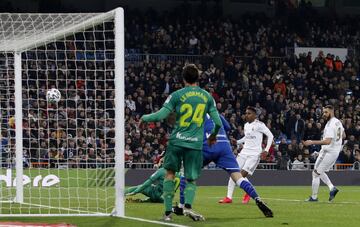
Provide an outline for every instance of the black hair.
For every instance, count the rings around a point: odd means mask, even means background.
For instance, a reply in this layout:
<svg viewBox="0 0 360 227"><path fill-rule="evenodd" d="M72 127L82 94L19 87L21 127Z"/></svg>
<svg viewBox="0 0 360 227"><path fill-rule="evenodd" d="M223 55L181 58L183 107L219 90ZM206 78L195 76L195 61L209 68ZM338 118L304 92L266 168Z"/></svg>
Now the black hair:
<svg viewBox="0 0 360 227"><path fill-rule="evenodd" d="M323 108L331 109L329 110L334 110L334 107L331 105L327 105Z"/></svg>
<svg viewBox="0 0 360 227"><path fill-rule="evenodd" d="M255 113L256 114L257 113L256 108L252 106L248 106L246 109L251 111Z"/></svg>
<svg viewBox="0 0 360 227"><path fill-rule="evenodd" d="M183 79L188 83L192 84L198 81L199 75L199 71L195 64L188 64L184 66L182 73Z"/></svg>

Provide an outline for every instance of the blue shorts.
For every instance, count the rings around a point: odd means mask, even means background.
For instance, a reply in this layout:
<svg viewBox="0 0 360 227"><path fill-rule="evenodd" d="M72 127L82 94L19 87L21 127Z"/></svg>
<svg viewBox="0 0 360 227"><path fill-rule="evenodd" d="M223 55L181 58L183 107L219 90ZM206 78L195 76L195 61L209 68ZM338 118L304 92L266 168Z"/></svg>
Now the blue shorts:
<svg viewBox="0 0 360 227"><path fill-rule="evenodd" d="M232 151L230 144L225 142L220 142L210 147L208 145L204 145L203 148L203 166L204 166L208 165L211 161L215 163L217 167L221 168L228 172L230 174L234 172L240 172L240 169L235 157Z"/></svg>

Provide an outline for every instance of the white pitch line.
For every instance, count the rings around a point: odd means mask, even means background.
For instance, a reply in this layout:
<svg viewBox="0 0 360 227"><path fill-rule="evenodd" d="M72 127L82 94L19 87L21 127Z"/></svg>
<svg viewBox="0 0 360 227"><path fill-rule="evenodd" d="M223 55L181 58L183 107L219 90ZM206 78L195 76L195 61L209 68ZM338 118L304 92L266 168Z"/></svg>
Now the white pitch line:
<svg viewBox="0 0 360 227"><path fill-rule="evenodd" d="M37 204L27 203L23 202L25 203L19 203L21 204L33 206L44 207L44 208L57 209L63 210L76 212L81 213L91 213L97 215L95 214L99 214L102 215L103 213L98 212L86 211L78 210L69 208L57 207L45 205Z"/></svg>
<svg viewBox="0 0 360 227"><path fill-rule="evenodd" d="M273 198L272 198L263 198L261 199L268 200L278 201L293 202L304 202L308 203L310 202L306 202L304 198L304 200L292 199ZM312 202L316 204L317 203L335 204L360 204L360 202L342 201L335 201L331 202L325 201L321 201L317 202ZM215 199L220 199L224 197L206 197L208 198ZM242 199L242 197L233 197L233 199Z"/></svg>
<svg viewBox="0 0 360 227"><path fill-rule="evenodd" d="M165 226L181 227L188 227L188 226L172 223L170 223L158 221L151 220L147 219L132 217L124 216L126 217L121 217L123 218L133 220L144 222L156 224L167 225Z"/></svg>
<svg viewBox="0 0 360 227"><path fill-rule="evenodd" d="M316 203L321 203L338 204L360 204L360 202L343 201L335 201L331 202L327 201L320 201L318 202L313 202ZM264 198L262 199L268 200L279 201L296 202L306 202L305 200L289 199L273 198Z"/></svg>

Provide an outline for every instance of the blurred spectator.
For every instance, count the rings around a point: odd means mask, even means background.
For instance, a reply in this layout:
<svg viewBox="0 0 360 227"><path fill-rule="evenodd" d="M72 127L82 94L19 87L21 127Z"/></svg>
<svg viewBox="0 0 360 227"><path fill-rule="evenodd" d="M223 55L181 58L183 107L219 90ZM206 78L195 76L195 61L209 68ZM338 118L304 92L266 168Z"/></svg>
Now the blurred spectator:
<svg viewBox="0 0 360 227"><path fill-rule="evenodd" d="M278 76L275 78L277 78L274 88L275 93L278 93L284 95L282 96L286 96L286 86L281 77L282 76Z"/></svg>
<svg viewBox="0 0 360 227"><path fill-rule="evenodd" d="M355 153L355 161L353 165L353 169L356 170L360 170L360 150L356 150Z"/></svg>
<svg viewBox="0 0 360 227"><path fill-rule="evenodd" d="M297 143L300 143L303 139L305 131L305 121L302 119L300 114L296 114L296 118L295 123L293 129L293 133L297 141Z"/></svg>
<svg viewBox="0 0 360 227"><path fill-rule="evenodd" d="M269 157L262 157L263 162L276 162L281 169L287 169L288 159L295 160L301 154L306 162L315 162L312 153L320 150L320 146L312 146L306 150L298 143L305 139L320 140L322 129L326 122L321 118L322 107L327 104L334 104L336 115L344 124L348 149L357 149L360 139L360 99L359 60L349 55L344 62L330 53L303 53L298 56L286 53L286 47L308 46L359 48L360 39L359 24L356 19L333 18L332 29L328 29L328 18L311 14L304 19L307 29L303 30L294 26L284 17L269 18L260 14L244 15L237 19L230 18L206 19L199 16L195 18L181 16L181 11L152 14L129 10L127 15L125 41L128 53L125 66L125 138L127 167L134 167L133 163L152 163L165 150L168 137L173 127L167 122L149 124L143 131L138 131L137 125L140 115L158 110L171 92L182 88L181 69L186 62L195 62L201 70L200 86L208 90L216 101L219 112L229 120L231 126L230 137L243 138L244 110L248 104L256 106L260 120L267 124L280 143ZM94 158L100 163L112 163L114 156L114 71L114 63L110 55L99 61L74 56L73 51L66 51L67 45L60 43L46 45L47 53L56 52L52 59L41 52L27 51L23 63L24 83L28 87L23 90L24 110L24 148L29 150L29 161L41 161L49 158L66 159L75 167ZM12 104L8 89L0 89L1 103L2 144L1 151L3 159L9 160L13 157L14 137L13 111L7 111ZM113 40L111 32L105 34L100 28L95 32L85 32L86 39L98 42L73 42L71 36L68 41L75 46L70 50L102 51L104 42L112 49L114 42L104 40L104 33L109 40ZM46 102L46 89L57 86L63 97L56 110ZM1 87L12 86L13 69L7 68L7 74L0 74ZM341 155L340 162L352 162L347 150ZM143 58L140 54L162 54ZM165 54L192 54L187 56ZM0 68L6 64L1 61Z"/></svg>
<svg viewBox="0 0 360 227"><path fill-rule="evenodd" d="M301 154L299 154L292 163L292 170L304 170L306 169L305 164L303 158Z"/></svg>
<svg viewBox="0 0 360 227"><path fill-rule="evenodd" d="M278 150L276 160L277 166L276 166L278 170L287 170L289 169L289 165L290 161L287 155L282 153L279 151Z"/></svg>
<svg viewBox="0 0 360 227"><path fill-rule="evenodd" d="M343 150L341 151L339 155L339 160L340 158L341 163L347 164L351 164L355 162L355 159L353 153L351 149L348 148L350 147L344 146Z"/></svg>

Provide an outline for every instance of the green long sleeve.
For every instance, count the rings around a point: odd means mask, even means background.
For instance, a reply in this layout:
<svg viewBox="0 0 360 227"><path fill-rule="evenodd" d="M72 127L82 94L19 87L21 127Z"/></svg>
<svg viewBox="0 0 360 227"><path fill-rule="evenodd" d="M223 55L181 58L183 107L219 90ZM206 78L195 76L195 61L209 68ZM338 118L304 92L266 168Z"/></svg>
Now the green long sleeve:
<svg viewBox="0 0 360 227"><path fill-rule="evenodd" d="M146 180L143 184L139 185L135 191L132 192L136 194L138 193L141 193L144 189L151 185L153 182L151 179L147 179L149 180Z"/></svg>
<svg viewBox="0 0 360 227"><path fill-rule="evenodd" d="M136 187L138 188L134 191L135 195L136 193L140 193L146 188L150 186L156 181L161 181L161 184L166 173L166 170L164 168L160 168L154 173L142 184Z"/></svg>
<svg viewBox="0 0 360 227"><path fill-rule="evenodd" d="M217 135L219 131L219 130L222 126L222 123L219 115L217 111L211 111L209 114L215 125L214 129L212 130L212 134Z"/></svg>
<svg viewBox="0 0 360 227"><path fill-rule="evenodd" d="M168 117L168 116L171 112L168 108L164 107L163 106L160 110L154 113L145 115L140 118L145 122L155 122L160 121Z"/></svg>

